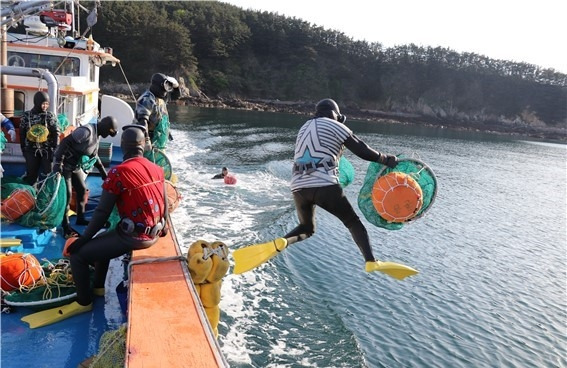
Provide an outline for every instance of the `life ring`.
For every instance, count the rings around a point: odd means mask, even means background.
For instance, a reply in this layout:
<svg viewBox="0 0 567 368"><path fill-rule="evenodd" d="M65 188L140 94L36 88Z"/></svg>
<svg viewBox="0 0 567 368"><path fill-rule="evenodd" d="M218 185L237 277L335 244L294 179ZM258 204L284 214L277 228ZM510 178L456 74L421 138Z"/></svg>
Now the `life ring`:
<svg viewBox="0 0 567 368"><path fill-rule="evenodd" d="M2 217L10 221L15 221L28 212L35 206L35 199L29 191L24 189L17 189L12 192L12 194L1 203L1 211Z"/></svg>
<svg viewBox="0 0 567 368"><path fill-rule="evenodd" d="M423 195L421 187L410 175L399 172L391 172L378 178L374 184L371 195L373 204L376 210L383 219L389 222L406 222L416 216L423 204Z"/></svg>
<svg viewBox="0 0 567 368"><path fill-rule="evenodd" d="M9 66L24 67L25 67L25 61L23 57L19 55L12 55L8 58L7 62Z"/></svg>

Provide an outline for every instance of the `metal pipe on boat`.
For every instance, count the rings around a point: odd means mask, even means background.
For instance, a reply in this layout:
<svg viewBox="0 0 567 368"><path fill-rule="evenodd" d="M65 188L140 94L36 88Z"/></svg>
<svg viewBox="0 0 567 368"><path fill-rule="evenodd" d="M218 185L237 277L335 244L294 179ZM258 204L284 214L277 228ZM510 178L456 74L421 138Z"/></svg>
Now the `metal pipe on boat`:
<svg viewBox="0 0 567 368"><path fill-rule="evenodd" d="M49 105L49 111L50 111L57 115L58 93L58 85L57 81L55 77L50 71L46 69L34 68L18 67L14 66L0 66L0 75L12 75L28 77L32 77L44 79L47 83L48 90L48 94L51 102Z"/></svg>
<svg viewBox="0 0 567 368"><path fill-rule="evenodd" d="M0 78L0 82L1 86L0 89L1 93L0 98L0 105L1 113L7 116L12 116L14 112L14 93L13 89L7 88L7 77L3 75ZM0 30L1 34L0 47L0 65L7 65L7 26L2 23ZM3 16L1 20L4 20Z"/></svg>
<svg viewBox="0 0 567 368"><path fill-rule="evenodd" d="M21 2L8 7L2 9L0 14L2 18L6 17L6 19L2 19L2 25L4 25L15 21L19 21L18 18L22 17L27 14L40 9L45 6L50 5L51 1L47 0L40 0L42 1L25 2Z"/></svg>

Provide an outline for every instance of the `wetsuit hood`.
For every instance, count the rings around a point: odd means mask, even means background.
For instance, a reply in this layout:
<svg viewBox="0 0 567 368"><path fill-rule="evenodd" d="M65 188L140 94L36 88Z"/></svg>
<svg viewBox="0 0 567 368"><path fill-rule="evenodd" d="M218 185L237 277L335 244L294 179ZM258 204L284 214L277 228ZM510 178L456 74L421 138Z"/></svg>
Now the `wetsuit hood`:
<svg viewBox="0 0 567 368"><path fill-rule="evenodd" d="M104 118L97 124L97 130L99 135L105 138L109 136L113 137L116 136L118 127L118 123L116 119L112 116L108 116Z"/></svg>
<svg viewBox="0 0 567 368"><path fill-rule="evenodd" d="M151 78L151 82L150 91L157 97L161 98L165 98L167 94L167 91L165 87L165 83L167 79L167 75L160 73L154 73Z"/></svg>
<svg viewBox="0 0 567 368"><path fill-rule="evenodd" d="M42 112L42 104L45 102L50 102L49 96L46 92L40 91L39 91L35 93L33 101L34 103L33 111L37 113Z"/></svg>
<svg viewBox="0 0 567 368"><path fill-rule="evenodd" d="M121 148L123 152L123 158L125 159L134 157L139 156L143 156L145 144L145 136L143 126L134 125L130 125L122 132L121 141Z"/></svg>
<svg viewBox="0 0 567 368"><path fill-rule="evenodd" d="M337 103L333 99L327 98L318 102L316 106L316 110L315 117L326 117L337 121L343 124L346 120L346 116L341 114Z"/></svg>

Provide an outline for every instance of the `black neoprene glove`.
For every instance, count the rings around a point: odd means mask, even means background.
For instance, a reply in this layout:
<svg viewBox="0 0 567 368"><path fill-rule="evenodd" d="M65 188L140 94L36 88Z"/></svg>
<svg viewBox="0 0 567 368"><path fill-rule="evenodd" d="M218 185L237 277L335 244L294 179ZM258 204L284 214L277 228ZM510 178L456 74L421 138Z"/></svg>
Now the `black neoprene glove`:
<svg viewBox="0 0 567 368"><path fill-rule="evenodd" d="M394 168L396 167L398 163L398 159L396 156L392 155L387 155L380 153L380 157L378 161L380 163L389 167L390 168Z"/></svg>

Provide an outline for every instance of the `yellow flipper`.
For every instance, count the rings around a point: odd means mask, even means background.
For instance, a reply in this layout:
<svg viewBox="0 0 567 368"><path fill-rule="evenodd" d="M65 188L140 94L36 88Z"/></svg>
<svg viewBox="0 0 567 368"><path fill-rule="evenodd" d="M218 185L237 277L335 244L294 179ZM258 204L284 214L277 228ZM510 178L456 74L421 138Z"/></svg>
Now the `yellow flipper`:
<svg viewBox="0 0 567 368"><path fill-rule="evenodd" d="M284 238L279 238L266 243L251 245L233 251L233 257L235 261L235 266L233 272L235 274L240 274L253 269L266 262L282 251L287 247L287 240Z"/></svg>
<svg viewBox="0 0 567 368"><path fill-rule="evenodd" d="M418 271L408 266L399 263L389 262L376 261L374 262L366 262L365 268L366 272L370 272L379 271L397 279L402 280L407 277L414 275L418 273Z"/></svg>
<svg viewBox="0 0 567 368"><path fill-rule="evenodd" d="M28 326L32 329L52 324L82 313L87 312L92 310L92 303L84 307L76 302L74 302L63 306L50 309L31 314L20 319L30 325Z"/></svg>

